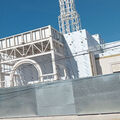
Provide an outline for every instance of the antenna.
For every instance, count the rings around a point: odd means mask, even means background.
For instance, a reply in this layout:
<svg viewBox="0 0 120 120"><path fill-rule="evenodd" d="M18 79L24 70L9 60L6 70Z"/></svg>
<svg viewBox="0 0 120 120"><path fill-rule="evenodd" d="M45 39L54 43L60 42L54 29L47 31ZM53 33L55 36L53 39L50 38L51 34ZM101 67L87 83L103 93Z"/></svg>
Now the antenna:
<svg viewBox="0 0 120 120"><path fill-rule="evenodd" d="M77 31L81 29L80 19L79 15L76 10L75 5L75 1L73 0L59 0L60 12L60 16L58 17L59 27L59 31L64 34L66 34L72 32Z"/></svg>

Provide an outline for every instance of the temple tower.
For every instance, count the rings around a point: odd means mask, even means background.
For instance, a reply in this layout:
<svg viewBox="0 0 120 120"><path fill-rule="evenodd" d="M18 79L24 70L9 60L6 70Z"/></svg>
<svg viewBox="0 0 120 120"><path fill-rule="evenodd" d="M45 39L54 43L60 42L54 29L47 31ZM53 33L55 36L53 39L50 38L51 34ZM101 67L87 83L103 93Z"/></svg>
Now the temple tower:
<svg viewBox="0 0 120 120"><path fill-rule="evenodd" d="M60 16L58 17L59 27L59 31L64 34L80 30L81 28L79 15L76 10L75 5L75 4L74 0L59 0L60 10Z"/></svg>

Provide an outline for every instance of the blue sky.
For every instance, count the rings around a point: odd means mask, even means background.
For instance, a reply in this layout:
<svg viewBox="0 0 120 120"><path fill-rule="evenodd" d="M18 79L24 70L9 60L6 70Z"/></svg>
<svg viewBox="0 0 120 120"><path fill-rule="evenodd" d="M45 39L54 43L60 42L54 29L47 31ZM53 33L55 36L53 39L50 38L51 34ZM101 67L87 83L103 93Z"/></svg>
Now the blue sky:
<svg viewBox="0 0 120 120"><path fill-rule="evenodd" d="M41 27L48 25L51 25L58 30L58 20L57 18L59 14L59 5L58 0L0 0L0 38L23 32ZM76 8L81 17L82 28L84 28L88 30L91 34L99 33L106 42L114 41L116 40L120 40L120 0L75 0L76 4Z"/></svg>

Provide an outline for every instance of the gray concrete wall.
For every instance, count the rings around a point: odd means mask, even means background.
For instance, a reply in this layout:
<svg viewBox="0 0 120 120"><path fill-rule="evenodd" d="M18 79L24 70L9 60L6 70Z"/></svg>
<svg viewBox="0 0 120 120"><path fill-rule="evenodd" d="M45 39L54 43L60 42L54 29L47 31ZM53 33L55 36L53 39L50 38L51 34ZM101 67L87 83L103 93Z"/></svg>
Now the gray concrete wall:
<svg viewBox="0 0 120 120"><path fill-rule="evenodd" d="M87 78L79 80L79 79L75 81L72 81L73 85L74 96L76 109L76 113L79 114L88 114L105 113L120 112L120 75L118 74L112 74L114 75L110 75L95 77Z"/></svg>
<svg viewBox="0 0 120 120"><path fill-rule="evenodd" d="M76 115L91 114L112 113L120 112L120 73L115 73L117 74L113 74L104 76L102 76L80 79L73 80L57 81L50 83L43 83L32 85L21 87L10 88L6 88L0 89L0 117L16 117L45 116L64 116Z"/></svg>
<svg viewBox="0 0 120 120"><path fill-rule="evenodd" d="M0 117L14 117L29 116L35 116L37 114L36 103L35 89L32 87L27 86L25 87L10 88L0 89Z"/></svg>

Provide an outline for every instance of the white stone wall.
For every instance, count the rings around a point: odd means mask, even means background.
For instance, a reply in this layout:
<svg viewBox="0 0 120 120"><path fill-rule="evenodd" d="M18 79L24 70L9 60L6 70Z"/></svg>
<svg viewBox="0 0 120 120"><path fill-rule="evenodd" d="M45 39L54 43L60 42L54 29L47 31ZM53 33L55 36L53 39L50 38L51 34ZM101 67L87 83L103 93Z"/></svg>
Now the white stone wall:
<svg viewBox="0 0 120 120"><path fill-rule="evenodd" d="M70 74L72 74L75 78L78 77L86 77L94 75L92 73L91 61L90 57L89 52L95 50L97 45L98 48L99 45L97 41L84 29L85 30L82 30L74 32L67 34L64 35L66 43L65 46L66 50L67 48L66 52L67 50L66 56L74 56L69 58L72 58L68 60L66 60L67 62L67 66L69 69Z"/></svg>
<svg viewBox="0 0 120 120"><path fill-rule="evenodd" d="M110 74L116 71L114 69L113 71L113 66L117 65L115 66L119 65L120 61L120 41L117 41L113 42L104 44L103 51L103 53L97 54L96 57L96 62L97 74L99 75ZM118 67L117 69L119 69Z"/></svg>

